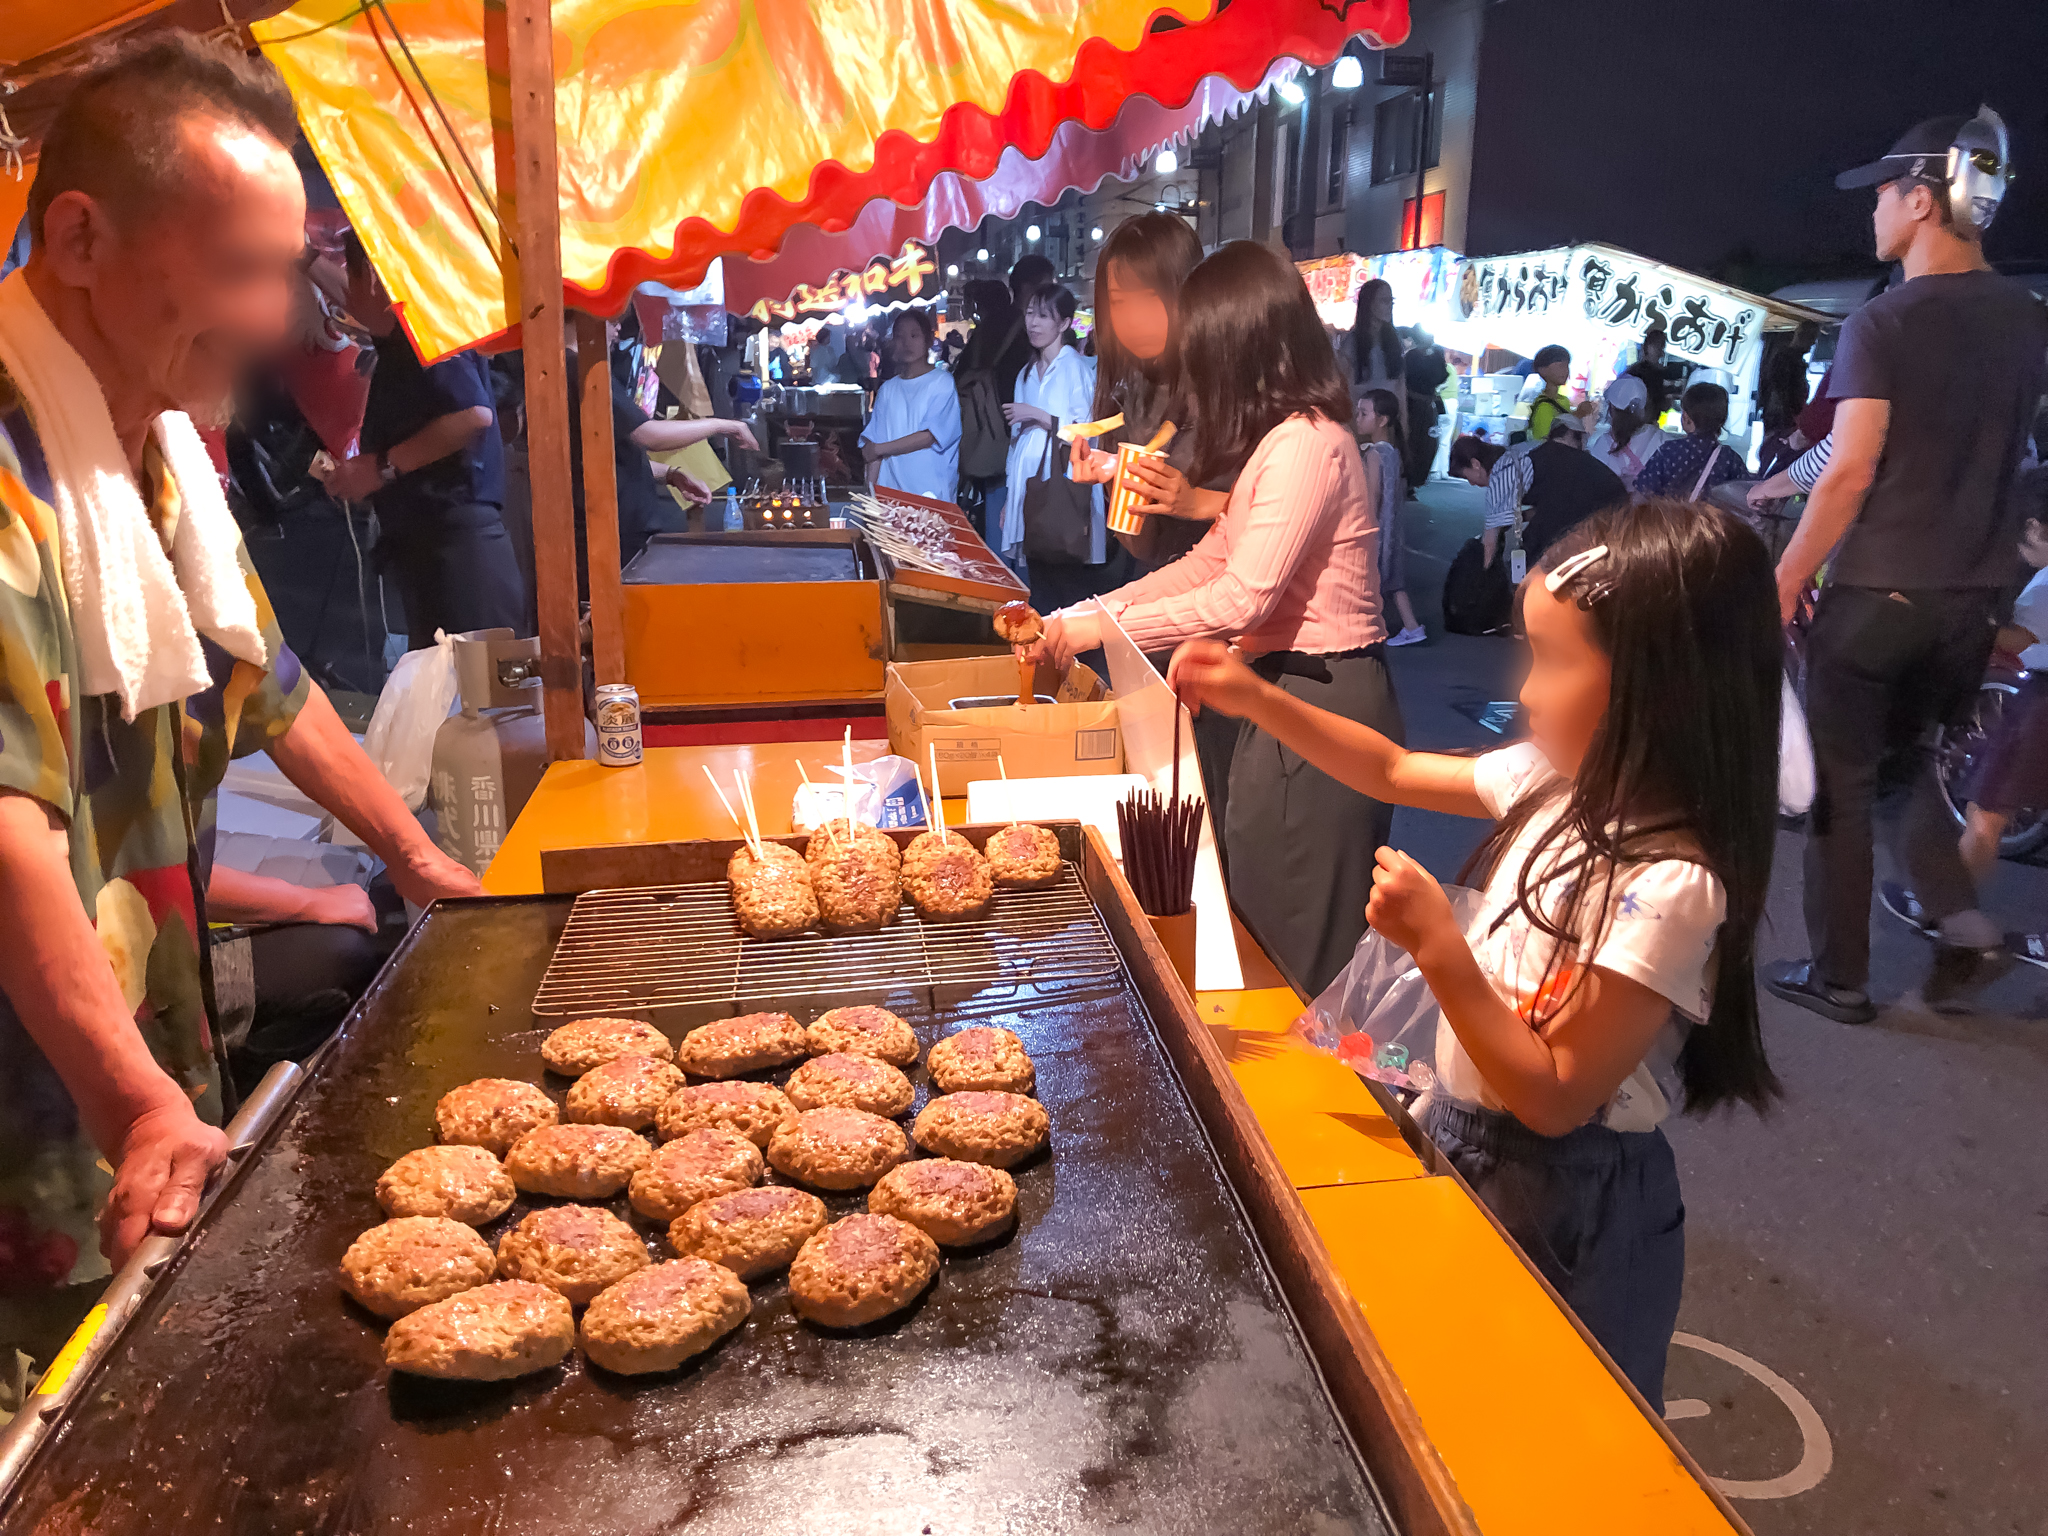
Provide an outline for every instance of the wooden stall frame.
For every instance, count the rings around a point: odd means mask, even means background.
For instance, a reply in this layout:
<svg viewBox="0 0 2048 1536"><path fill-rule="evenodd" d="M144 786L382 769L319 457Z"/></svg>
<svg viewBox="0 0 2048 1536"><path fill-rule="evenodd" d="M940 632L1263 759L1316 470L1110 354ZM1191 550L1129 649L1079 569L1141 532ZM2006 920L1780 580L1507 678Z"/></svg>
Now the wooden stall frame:
<svg viewBox="0 0 2048 1536"><path fill-rule="evenodd" d="M580 311L573 315L577 345L576 385L578 389L593 667L595 681L599 686L626 682L620 535L617 513L617 484L607 321Z"/></svg>
<svg viewBox="0 0 2048 1536"><path fill-rule="evenodd" d="M1098 832L1075 823L1053 823L1077 841L1081 877L1118 946L1176 1072L1196 1107L1335 1405L1402 1536L1479 1536L1479 1529L1355 1298L1345 1285L1209 1031ZM734 838L545 849L540 856L546 893L723 880L727 861L744 844ZM1008 823L949 827L979 847ZM801 850L807 833L764 838ZM924 828L884 829L904 843Z"/></svg>
<svg viewBox="0 0 2048 1536"><path fill-rule="evenodd" d="M585 750L580 628L565 369L566 362L551 0L504 0L514 187L513 225L516 244L517 309L521 327L546 741L551 760L581 759ZM609 432L609 394L601 419Z"/></svg>

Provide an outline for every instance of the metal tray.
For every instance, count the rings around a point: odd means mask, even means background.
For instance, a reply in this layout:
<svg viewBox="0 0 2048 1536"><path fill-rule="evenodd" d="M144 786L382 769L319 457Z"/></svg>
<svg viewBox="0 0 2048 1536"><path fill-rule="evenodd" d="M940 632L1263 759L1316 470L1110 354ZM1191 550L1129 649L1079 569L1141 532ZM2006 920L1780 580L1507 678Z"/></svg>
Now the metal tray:
<svg viewBox="0 0 2048 1536"><path fill-rule="evenodd" d="M1004 1023L1033 1051L1053 1128L1051 1151L1018 1169L1020 1222L1012 1238L946 1260L934 1289L907 1315L852 1336L826 1336L793 1316L780 1277L754 1285L754 1315L720 1347L674 1376L629 1381L571 1362L514 1384L462 1387L393 1376L380 1364L381 1327L341 1297L333 1270L352 1237L379 1219L372 1184L392 1158L431 1139L433 1101L450 1087L485 1074L541 1079L531 999L571 906L564 897L439 904L426 914L282 1119L138 1310L0 1516L0 1530L473 1533L828 1532L1386 1532L1378 1499L1139 997L1124 973L1043 1004L978 1000L934 1014L916 1001L903 1004L924 1045L968 1022ZM860 1196L833 1196L834 1215L858 1208Z"/></svg>

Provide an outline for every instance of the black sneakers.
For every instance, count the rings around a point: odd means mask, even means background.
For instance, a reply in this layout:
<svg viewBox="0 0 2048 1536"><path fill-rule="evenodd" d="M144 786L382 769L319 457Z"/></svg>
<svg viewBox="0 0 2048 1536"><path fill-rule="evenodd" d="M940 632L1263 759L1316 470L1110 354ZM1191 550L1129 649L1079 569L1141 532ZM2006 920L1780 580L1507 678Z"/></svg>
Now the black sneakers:
<svg viewBox="0 0 2048 1536"><path fill-rule="evenodd" d="M1882 881L1879 886L1879 898L1886 910L1928 938L1938 938L1939 926L1930 922L1924 908L1912 891L1895 881Z"/></svg>
<svg viewBox="0 0 2048 1536"><path fill-rule="evenodd" d="M1766 988L1774 995L1839 1023L1864 1024L1874 1021L1877 1011L1865 992L1829 987L1817 977L1811 960L1775 963L1765 968L1763 978Z"/></svg>
<svg viewBox="0 0 2048 1536"><path fill-rule="evenodd" d="M2006 949L2016 960L2048 970L2048 933L2008 933L2006 937Z"/></svg>

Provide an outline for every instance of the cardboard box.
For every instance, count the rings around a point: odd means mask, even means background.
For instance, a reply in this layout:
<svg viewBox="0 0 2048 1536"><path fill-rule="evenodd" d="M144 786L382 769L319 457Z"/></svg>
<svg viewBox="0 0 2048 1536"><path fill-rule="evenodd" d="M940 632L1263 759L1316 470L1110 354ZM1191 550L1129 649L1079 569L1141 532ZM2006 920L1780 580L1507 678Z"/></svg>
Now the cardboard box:
<svg viewBox="0 0 2048 1536"><path fill-rule="evenodd" d="M954 698L1005 695L1015 699L1019 670L1011 655L891 663L885 679L885 705L892 751L929 771L928 743L936 750L941 796L963 796L970 781L996 777L998 755L1011 778L1027 778L1120 773L1123 766L1123 747L1116 706L1099 676L1077 662L1057 686L1056 703L1021 708L1016 705L962 709L948 707ZM1049 677L1041 671L1039 691L1051 692Z"/></svg>

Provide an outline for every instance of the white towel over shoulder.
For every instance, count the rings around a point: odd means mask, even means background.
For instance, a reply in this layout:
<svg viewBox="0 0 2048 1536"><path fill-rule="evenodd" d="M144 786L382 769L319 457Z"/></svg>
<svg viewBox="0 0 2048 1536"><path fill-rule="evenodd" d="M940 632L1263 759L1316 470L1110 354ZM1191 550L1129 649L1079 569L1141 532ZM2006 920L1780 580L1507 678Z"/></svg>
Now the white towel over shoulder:
<svg viewBox="0 0 2048 1536"><path fill-rule="evenodd" d="M0 282L0 364L25 399L51 478L59 541L59 563L80 660L82 694L114 694L124 718L203 691L211 682L198 636L202 632L237 658L262 666L270 665L253 598L237 555L239 534L205 445L187 414L167 411L152 425L164 462L179 491L182 506L168 558L117 439L105 397L85 361L56 330L18 270Z"/></svg>

